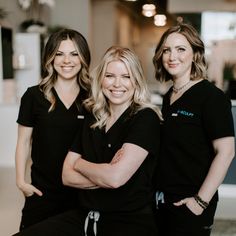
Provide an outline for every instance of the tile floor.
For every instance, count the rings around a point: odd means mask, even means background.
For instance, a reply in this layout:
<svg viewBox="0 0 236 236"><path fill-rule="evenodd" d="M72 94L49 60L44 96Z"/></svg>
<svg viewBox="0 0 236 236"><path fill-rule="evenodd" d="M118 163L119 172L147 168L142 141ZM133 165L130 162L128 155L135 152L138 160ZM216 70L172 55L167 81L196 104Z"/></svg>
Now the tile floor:
<svg viewBox="0 0 236 236"><path fill-rule="evenodd" d="M16 187L15 182L15 172L13 167L0 167L0 236L10 236L14 233L17 232L20 219L21 209L24 200L22 195ZM212 236L236 236L236 199L228 199L226 200L221 200L219 205L214 227L213 229ZM231 219L234 218L234 220Z"/></svg>
<svg viewBox="0 0 236 236"><path fill-rule="evenodd" d="M20 191L19 192L15 184L15 175L14 168L4 168L0 167L0 236L9 236L16 232L17 232L20 219L21 209L24 200L23 196Z"/></svg>
<svg viewBox="0 0 236 236"><path fill-rule="evenodd" d="M215 222L213 230L211 236L236 236L236 220L224 220L216 219Z"/></svg>

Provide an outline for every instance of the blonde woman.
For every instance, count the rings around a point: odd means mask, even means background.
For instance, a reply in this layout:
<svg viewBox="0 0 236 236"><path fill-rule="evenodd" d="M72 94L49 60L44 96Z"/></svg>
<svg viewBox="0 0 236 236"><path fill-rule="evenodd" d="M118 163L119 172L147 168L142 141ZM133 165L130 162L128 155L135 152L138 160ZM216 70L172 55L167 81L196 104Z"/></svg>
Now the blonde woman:
<svg viewBox="0 0 236 236"><path fill-rule="evenodd" d="M153 207L154 200L153 183L153 174L157 161L159 149L160 124L159 111L151 104L146 82L141 65L136 55L130 49L119 47L111 47L106 52L95 72L92 81L92 94L85 104L91 115L86 117L84 126L67 156L64 164L62 178L64 184L79 189L79 197L78 201L80 205L78 209L50 219L17 235L77 235L127 236L134 235L139 236L158 236Z"/></svg>

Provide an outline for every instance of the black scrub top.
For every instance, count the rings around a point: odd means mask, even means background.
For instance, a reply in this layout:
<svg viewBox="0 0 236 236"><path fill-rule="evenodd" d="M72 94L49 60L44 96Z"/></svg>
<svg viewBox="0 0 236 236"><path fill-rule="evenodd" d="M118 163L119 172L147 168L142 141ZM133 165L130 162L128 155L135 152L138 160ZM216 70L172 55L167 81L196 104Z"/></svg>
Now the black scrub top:
<svg viewBox="0 0 236 236"><path fill-rule="evenodd" d="M170 97L172 90L171 88L164 97L162 110L164 121L162 128L160 162L157 169L157 178L158 188L167 193L176 194L191 195L197 193L208 172L210 166L215 155L213 148L212 141L219 138L230 136L234 136L234 132L233 119L231 109L231 103L223 92L212 84L207 80L203 80L193 86L183 94L183 95L170 106Z"/></svg>
<svg viewBox="0 0 236 236"><path fill-rule="evenodd" d="M63 186L61 176L63 163L67 153L74 139L78 129L81 125L84 119L84 112L81 106L81 100L85 93L81 92L69 109L66 108L56 93L55 89L52 90L56 98L56 105L55 110L48 112L51 103L45 98L43 93L40 91L39 86L34 86L27 89L27 90L22 97L17 122L21 125L29 127L33 127L31 156L33 164L32 163L31 172L32 184L44 192L44 196L49 198L51 197L60 199L65 197L71 193L71 191L75 191L68 187Z"/></svg>
<svg viewBox="0 0 236 236"><path fill-rule="evenodd" d="M79 202L83 208L102 211L115 212L130 211L138 209L150 204L154 200L153 193L153 185L152 181L154 170L159 152L160 134L160 121L158 116L152 109L148 108L139 111L133 115L129 107L106 133L103 129L93 129L89 127L94 121L92 116L86 118L83 129L82 136L78 136L71 150L72 151L82 154L83 158L94 163L99 163L110 162L117 151L121 148L124 143L131 143L139 146L148 151L148 155L140 167L127 183L116 189L112 189L102 188L90 190L81 190L79 196Z"/></svg>

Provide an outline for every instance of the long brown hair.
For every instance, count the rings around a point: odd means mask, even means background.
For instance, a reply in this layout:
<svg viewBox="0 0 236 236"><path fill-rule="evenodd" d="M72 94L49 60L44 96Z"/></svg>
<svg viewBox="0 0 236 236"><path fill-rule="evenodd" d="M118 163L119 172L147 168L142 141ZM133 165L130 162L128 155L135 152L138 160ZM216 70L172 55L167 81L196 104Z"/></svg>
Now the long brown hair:
<svg viewBox="0 0 236 236"><path fill-rule="evenodd" d="M61 42L68 39L72 40L78 52L79 58L81 62L81 69L77 77L77 82L81 90L90 91L89 67L91 59L90 55L90 51L86 40L82 34L74 30L70 29L62 29L52 34L51 34L46 44L43 52L42 61L42 79L39 85L41 90L44 94L47 99L51 102L51 107L50 105L49 111L51 111L55 108L56 100L54 95L52 89L57 79L57 73L53 66L54 59Z"/></svg>

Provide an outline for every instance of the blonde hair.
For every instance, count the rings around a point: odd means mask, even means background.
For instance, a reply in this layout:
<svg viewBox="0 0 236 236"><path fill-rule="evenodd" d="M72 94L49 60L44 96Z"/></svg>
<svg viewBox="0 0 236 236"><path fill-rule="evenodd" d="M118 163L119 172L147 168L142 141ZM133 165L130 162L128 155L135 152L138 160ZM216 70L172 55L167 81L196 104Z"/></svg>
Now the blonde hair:
<svg viewBox="0 0 236 236"><path fill-rule="evenodd" d="M108 64L113 61L119 61L123 62L128 70L131 80L135 88L135 91L133 96L133 100L131 104L131 109L133 114L142 109L147 107L151 108L156 111L161 118L159 108L153 105L150 101L150 94L147 86L147 82L144 76L142 67L140 62L138 58L130 49L117 46L111 46L105 53L100 63L94 70L91 75L92 76L91 95L85 102L85 106L88 110L92 112L96 120L96 122L90 127L94 128L98 127L101 128L105 126L110 115L111 114L109 108L108 102L105 96L102 91L102 82L105 76Z"/></svg>
<svg viewBox="0 0 236 236"><path fill-rule="evenodd" d="M72 40L78 52L78 55L81 62L81 69L78 74L77 78L77 82L80 88L80 92L84 92L88 93L90 91L91 83L89 76L90 55L90 51L86 40L83 35L76 31L71 29L61 29L50 36L45 46L42 61L42 79L39 85L41 90L44 94L45 98L51 103L49 110L49 112L54 110L56 103L56 99L52 91L52 89L57 79L57 73L53 66L53 62L61 42L68 39Z"/></svg>

